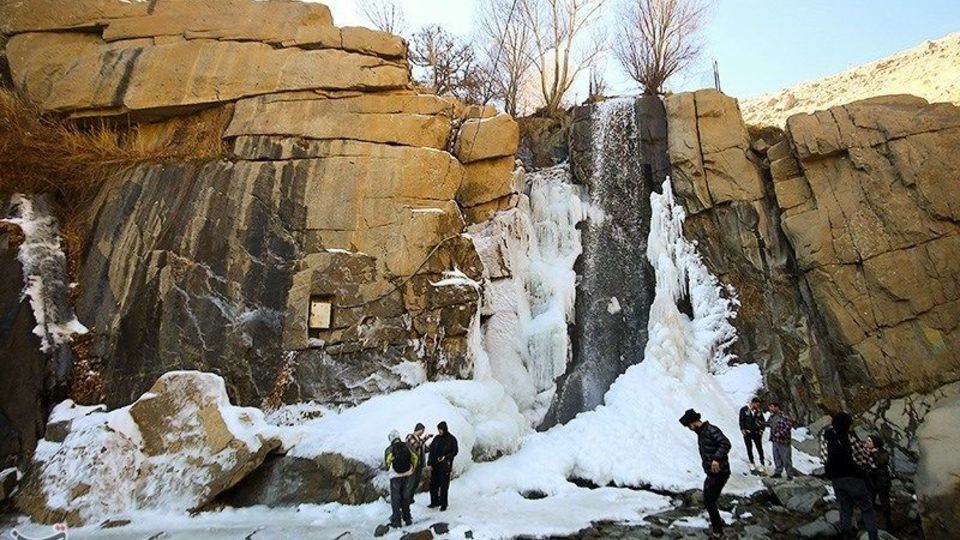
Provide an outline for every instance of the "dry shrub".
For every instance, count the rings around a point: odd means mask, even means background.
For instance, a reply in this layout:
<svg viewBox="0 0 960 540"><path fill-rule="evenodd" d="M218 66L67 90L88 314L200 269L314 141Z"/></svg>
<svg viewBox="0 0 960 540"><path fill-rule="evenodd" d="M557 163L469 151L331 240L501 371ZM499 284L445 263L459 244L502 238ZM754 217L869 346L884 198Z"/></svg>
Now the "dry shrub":
<svg viewBox="0 0 960 540"><path fill-rule="evenodd" d="M106 394L106 389L102 371L103 366L100 360L91 356L90 347L95 336L92 331L86 334L73 336L71 347L74 357L70 381L69 397L75 402L82 405L96 405L104 402Z"/></svg>
<svg viewBox="0 0 960 540"><path fill-rule="evenodd" d="M61 218L65 223L87 208L103 183L112 175L138 163L214 159L223 155L222 131L229 111L222 107L191 116L155 124L125 126L101 120L82 123L42 115L40 111L10 90L0 88L0 196L15 193L53 193L61 207Z"/></svg>
<svg viewBox="0 0 960 540"><path fill-rule="evenodd" d="M283 397L289 385L293 380L294 372L296 364L292 353L287 353L275 378L270 394L263 399L260 408L265 411L269 412L276 411L283 403Z"/></svg>

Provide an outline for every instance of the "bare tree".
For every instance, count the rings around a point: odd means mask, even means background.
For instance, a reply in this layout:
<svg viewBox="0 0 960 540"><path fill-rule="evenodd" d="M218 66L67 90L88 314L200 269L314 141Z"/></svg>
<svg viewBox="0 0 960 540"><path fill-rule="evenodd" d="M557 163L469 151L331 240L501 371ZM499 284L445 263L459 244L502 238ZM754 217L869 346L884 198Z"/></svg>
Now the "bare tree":
<svg viewBox="0 0 960 540"><path fill-rule="evenodd" d="M485 103L490 97L491 85L487 83L489 75L484 69L471 45L464 42L437 25L430 25L419 30L411 39L410 62L421 71L415 74L418 83L439 95L450 95L469 103Z"/></svg>
<svg viewBox="0 0 960 540"><path fill-rule="evenodd" d="M646 94L662 93L664 84L670 77L686 68L699 57L702 47L699 34L707 19L709 5L701 0L626 0L619 17L622 22L613 50L616 57L627 74L641 86Z"/></svg>
<svg viewBox="0 0 960 540"><path fill-rule="evenodd" d="M533 62L540 79L540 88L544 104L544 112L551 116L561 107L564 97L580 73L593 64L603 51L604 45L597 35L589 36L590 25L599 17L601 8L606 4L607 0L518 0L519 8L533 36Z"/></svg>
<svg viewBox="0 0 960 540"><path fill-rule="evenodd" d="M587 101L591 102L602 101L608 88L602 65L595 65L590 67L589 76L589 88Z"/></svg>
<svg viewBox="0 0 960 540"><path fill-rule="evenodd" d="M398 35L402 34L406 29L406 22L405 15L402 9L395 0L358 0L358 6L361 12L370 22L376 29L386 32Z"/></svg>
<svg viewBox="0 0 960 540"><path fill-rule="evenodd" d="M534 57L532 53L533 35L531 26L527 24L522 14L517 7L518 0L487 0L479 3L477 18L477 35L478 47L482 52L485 66L494 86L494 96L503 102L504 110L513 116L517 116L521 108L521 92L530 75Z"/></svg>

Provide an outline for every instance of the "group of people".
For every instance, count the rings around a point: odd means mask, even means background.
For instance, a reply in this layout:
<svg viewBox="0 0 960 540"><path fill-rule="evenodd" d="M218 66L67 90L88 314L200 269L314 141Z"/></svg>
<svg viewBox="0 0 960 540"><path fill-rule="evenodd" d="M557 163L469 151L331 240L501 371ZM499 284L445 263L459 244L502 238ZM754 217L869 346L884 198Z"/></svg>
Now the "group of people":
<svg viewBox="0 0 960 540"><path fill-rule="evenodd" d="M398 528L412 523L410 507L414 500L414 495L421 482L424 469L430 470L430 503L427 508L437 508L441 511L446 511L448 506L448 493L454 460L459 450L456 437L449 432L446 422L441 421L437 426L437 435L427 434L425 426L421 423L417 423L413 431L402 440L397 430L391 431L388 436L390 443L384 453L384 461L390 477L391 518L390 525Z"/></svg>
<svg viewBox="0 0 960 540"><path fill-rule="evenodd" d="M879 535L875 508L879 505L888 529L891 521L890 489L891 485L889 456L880 437L871 435L862 441L852 428L853 420L849 413L841 412L832 417L831 426L826 429L821 438L821 455L825 468L825 475L832 483L840 509L840 529L845 538L850 537L853 530L852 516L854 506L860 509L863 525L871 540L876 540ZM762 438L764 430L769 428L775 467L772 477L779 478L784 474L791 480L798 472L793 468L791 439L794 422L777 401L767 405L771 416L764 418L759 398L754 398L740 410L739 425L746 447L751 470L762 474L766 473ZM718 508L719 497L731 474L729 456L732 446L725 434L716 426L702 420L701 415L693 409L688 409L679 420L681 424L697 434L701 463L706 476L703 487L703 501L710 518L710 538L722 538L724 524ZM754 448L759 459L759 466L754 462Z"/></svg>

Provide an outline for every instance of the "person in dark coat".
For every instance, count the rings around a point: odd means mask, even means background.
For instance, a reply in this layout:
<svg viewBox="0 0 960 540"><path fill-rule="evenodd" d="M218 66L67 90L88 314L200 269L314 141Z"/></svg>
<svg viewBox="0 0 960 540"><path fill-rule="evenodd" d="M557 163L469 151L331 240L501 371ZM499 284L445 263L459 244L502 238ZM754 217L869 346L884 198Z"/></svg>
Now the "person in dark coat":
<svg viewBox="0 0 960 540"><path fill-rule="evenodd" d="M854 504L858 507L870 540L879 539L872 493L867 487L866 478L867 473L872 467L872 461L868 451L852 429L853 419L848 413L842 412L833 416L831 424L824 432L821 438L821 454L825 467L825 474L832 482L840 510L840 527L843 538L853 538L852 518Z"/></svg>
<svg viewBox="0 0 960 540"><path fill-rule="evenodd" d="M771 402L768 406L771 415L767 422L770 428L770 438L775 469L772 478L781 478L781 472L785 472L788 480L792 480L796 473L792 460L792 431L794 423L792 419L782 408L780 402Z"/></svg>
<svg viewBox="0 0 960 540"><path fill-rule="evenodd" d="M747 451L749 461L751 465L751 470L765 475L765 461L762 440L763 432L766 426L766 420L761 409L759 398L754 397L748 405L741 408L739 414L739 425ZM759 466L755 466L753 447L755 447L759 458Z"/></svg>
<svg viewBox="0 0 960 540"><path fill-rule="evenodd" d="M708 422L701 421L701 415L693 409L688 409L679 420L681 424L697 434L699 451L703 469L706 474L703 489L704 504L709 514L711 523L711 533L709 537L713 539L721 538L724 524L719 512L718 501L722 490L730 476L729 453L731 449L731 443L721 430Z"/></svg>
<svg viewBox="0 0 960 540"><path fill-rule="evenodd" d="M885 447L883 439L875 435L870 435L864 442L865 448L872 458L873 467L868 472L868 486L874 494L874 502L882 513L885 530L891 530L891 519L892 510L890 492L892 485L890 469L890 456Z"/></svg>
<svg viewBox="0 0 960 540"><path fill-rule="evenodd" d="M431 470L430 487L431 502L428 508L438 508L442 511L446 511L448 506L448 494L454 459L458 452L458 445L457 440L448 430L446 422L441 421L437 426L438 434L429 445L428 451L429 455L428 464Z"/></svg>
<svg viewBox="0 0 960 540"><path fill-rule="evenodd" d="M428 444L433 435L425 435L425 426L421 423L417 423L413 432L407 435L405 441L408 447L416 453L418 457L418 463L407 486L407 497L411 505L414 501L414 495L417 489L420 485L423 471L426 465L426 453Z"/></svg>

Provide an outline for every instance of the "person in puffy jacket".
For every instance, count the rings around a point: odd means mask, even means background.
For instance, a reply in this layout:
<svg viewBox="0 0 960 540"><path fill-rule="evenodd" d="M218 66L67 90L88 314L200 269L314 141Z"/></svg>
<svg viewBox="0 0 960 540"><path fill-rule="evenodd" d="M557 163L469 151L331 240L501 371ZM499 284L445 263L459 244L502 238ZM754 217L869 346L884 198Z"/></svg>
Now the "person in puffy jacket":
<svg viewBox="0 0 960 540"><path fill-rule="evenodd" d="M840 509L840 529L844 538L853 538L852 518L854 504L860 509L861 515L870 540L879 539L872 493L867 486L866 479L867 472L873 467L870 454L852 428L853 420L849 413L842 412L834 415L830 426L824 432L821 438L821 456L824 462L825 474L832 482L834 490Z"/></svg>
<svg viewBox="0 0 960 540"><path fill-rule="evenodd" d="M719 428L701 419L701 415L693 409L688 409L679 420L681 424L697 434L701 463L706 476L703 488L704 504L710 517L711 525L711 533L709 537L713 539L721 538L724 524L719 512L718 503L721 492L730 476L729 453L731 449L731 443Z"/></svg>
<svg viewBox="0 0 960 540"><path fill-rule="evenodd" d="M410 501L407 494L408 490L408 485L417 466L418 462L418 455L404 443L398 431L394 430L387 436L390 442L384 453L384 460L390 476L390 496L392 513L390 525L397 528L401 527L401 517L404 524L408 525L412 523L410 508Z"/></svg>
<svg viewBox="0 0 960 540"><path fill-rule="evenodd" d="M454 459L458 452L458 441L448 430L446 422L440 422L437 426L438 434L429 445L428 451L429 455L428 464L431 468L430 491L431 502L428 508L438 508L442 511L446 511L448 504L448 494Z"/></svg>

